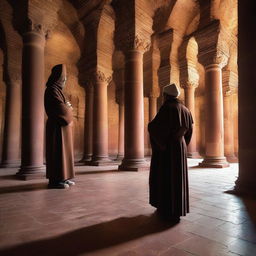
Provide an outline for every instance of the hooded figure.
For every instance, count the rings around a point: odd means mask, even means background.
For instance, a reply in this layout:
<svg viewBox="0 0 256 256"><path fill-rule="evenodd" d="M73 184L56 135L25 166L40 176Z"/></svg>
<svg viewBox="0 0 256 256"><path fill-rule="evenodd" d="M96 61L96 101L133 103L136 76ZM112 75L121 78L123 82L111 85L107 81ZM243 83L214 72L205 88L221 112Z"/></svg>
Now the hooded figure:
<svg viewBox="0 0 256 256"><path fill-rule="evenodd" d="M45 110L48 117L46 125L46 176L49 180L48 188L66 188L76 183L70 180L74 177L74 168L73 145L72 130L73 122L72 107L70 103L66 100L62 90L64 88L66 80L66 67L62 63L53 67L49 78L46 85L47 87L45 91L44 100Z"/></svg>
<svg viewBox="0 0 256 256"><path fill-rule="evenodd" d="M158 213L163 217L176 222L180 221L180 216L185 216L189 211L189 199L187 165L187 146L191 140L193 120L190 111L176 98L181 94L174 83L163 88L163 93L165 101L154 119L149 123L148 128L152 149L152 154L149 179L150 193L150 204L157 208Z"/></svg>

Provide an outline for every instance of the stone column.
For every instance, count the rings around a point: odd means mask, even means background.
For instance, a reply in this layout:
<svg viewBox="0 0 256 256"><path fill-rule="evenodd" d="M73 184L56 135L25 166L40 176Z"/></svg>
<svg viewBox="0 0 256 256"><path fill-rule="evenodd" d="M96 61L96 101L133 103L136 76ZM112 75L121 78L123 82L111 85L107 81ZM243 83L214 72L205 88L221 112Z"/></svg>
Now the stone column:
<svg viewBox="0 0 256 256"><path fill-rule="evenodd" d="M253 7L253 1L238 1L238 20L239 18L238 27L238 71L239 83L238 90L239 112L239 175L236 183L235 190L240 193L244 194L248 194L252 196L256 196L256 190L255 192L256 183L255 166L256 152L255 148L256 142L256 138L255 134L256 128L256 114L255 116L256 102L255 98L256 92L256 74L253 69L256 57L256 38L254 33L248 33L247 29L249 26L252 32L256 27L256 18Z"/></svg>
<svg viewBox="0 0 256 256"><path fill-rule="evenodd" d="M233 121L234 123L233 116L232 96L233 92L230 90L224 90L224 95L223 93L224 99L223 97L224 103L224 154L228 161L229 162L237 162L238 160L235 155L234 152L234 128Z"/></svg>
<svg viewBox="0 0 256 256"><path fill-rule="evenodd" d="M118 136L118 153L116 161L117 160L122 160L124 156L124 90L123 88L116 92L120 95L118 95L119 113L119 119Z"/></svg>
<svg viewBox="0 0 256 256"><path fill-rule="evenodd" d="M136 45L134 49L127 50L125 53L125 121L125 147L124 158L121 165L119 166L119 170L124 171L138 171L142 169L148 168L148 164L146 162L144 158L144 107L143 84L143 48L139 47L143 44L143 41L138 38L135 42Z"/></svg>
<svg viewBox="0 0 256 256"><path fill-rule="evenodd" d="M92 156L93 149L92 145L93 139L93 86L89 83L85 85L86 97L86 104L85 113L84 132L84 154L82 159L81 162L85 164L89 164L91 160Z"/></svg>
<svg viewBox="0 0 256 256"><path fill-rule="evenodd" d="M107 87L112 77L107 77L104 73L98 70L93 76L92 83L93 83L94 91L93 106L94 104L93 111L93 153L92 158L91 165L99 165L114 164L109 158L108 151L108 106Z"/></svg>
<svg viewBox="0 0 256 256"><path fill-rule="evenodd" d="M229 165L224 155L224 135L223 112L223 103L222 80L222 68L227 65L229 54L229 48L228 44L230 37L222 28L219 20L213 20L206 26L197 31L194 35L198 44L198 59L205 69L205 141L205 153L204 160L199 166L213 168L219 168L228 167Z"/></svg>
<svg viewBox="0 0 256 256"><path fill-rule="evenodd" d="M223 114L223 105L222 82L222 65L219 63L213 63L205 66L205 127L205 156L203 162L199 164L202 167L206 167L219 168L228 167L229 165L224 156L224 143L223 139L224 137Z"/></svg>
<svg viewBox="0 0 256 256"><path fill-rule="evenodd" d="M16 79L12 79L6 82L6 98L5 117L4 134L3 139L3 143L2 158L1 167L18 167L20 164L20 137L21 115L21 81Z"/></svg>
<svg viewBox="0 0 256 256"><path fill-rule="evenodd" d="M195 108L195 88L199 85L187 82L186 86L183 87L185 92L185 104L186 106L190 111L193 117L194 124L193 125L193 132L192 137L190 143L187 148L187 157L192 158L200 158L200 156L198 152L197 151L196 131L196 127Z"/></svg>
<svg viewBox="0 0 256 256"><path fill-rule="evenodd" d="M44 92L45 88L44 77L44 57L45 35L42 30L41 25L34 25L34 29L28 32L23 35L23 44L22 67L22 135L21 158L21 168L16 175L22 179L28 179L37 177L39 175L41 176L44 169L43 161L44 139Z"/></svg>
<svg viewBox="0 0 256 256"><path fill-rule="evenodd" d="M157 97L153 95L151 95L148 97L149 101L149 122L153 120L157 113Z"/></svg>

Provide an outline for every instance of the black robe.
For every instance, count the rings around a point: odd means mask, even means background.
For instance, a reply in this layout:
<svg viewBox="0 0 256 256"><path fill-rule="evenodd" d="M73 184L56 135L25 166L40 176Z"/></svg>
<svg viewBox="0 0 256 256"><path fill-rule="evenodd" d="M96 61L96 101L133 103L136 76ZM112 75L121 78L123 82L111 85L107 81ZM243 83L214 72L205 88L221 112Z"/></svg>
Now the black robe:
<svg viewBox="0 0 256 256"><path fill-rule="evenodd" d="M68 106L64 95L62 91L63 87L63 79L62 74L63 72L62 65L57 65L55 69L53 69L52 73L48 80L47 85L47 89L45 90L44 101L45 108L48 118L46 125L46 177L51 181L63 181L69 179L74 178L74 165L73 142L73 116L72 109Z"/></svg>
<svg viewBox="0 0 256 256"><path fill-rule="evenodd" d="M165 102L154 119L149 123L148 128L152 149L152 154L149 179L150 193L150 204L167 214L173 216L185 216L189 211L189 198L187 164L187 146L191 140L193 121L190 111L176 99L175 99L165 101Z"/></svg>

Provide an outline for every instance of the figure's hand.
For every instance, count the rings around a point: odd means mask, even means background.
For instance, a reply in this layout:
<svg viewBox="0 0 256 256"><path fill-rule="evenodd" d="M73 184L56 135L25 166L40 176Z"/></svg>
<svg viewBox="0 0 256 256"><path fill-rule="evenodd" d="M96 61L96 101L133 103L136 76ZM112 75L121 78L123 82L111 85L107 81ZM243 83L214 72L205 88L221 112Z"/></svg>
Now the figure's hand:
<svg viewBox="0 0 256 256"><path fill-rule="evenodd" d="M72 104L68 101L67 100L66 104L69 108L73 109Z"/></svg>

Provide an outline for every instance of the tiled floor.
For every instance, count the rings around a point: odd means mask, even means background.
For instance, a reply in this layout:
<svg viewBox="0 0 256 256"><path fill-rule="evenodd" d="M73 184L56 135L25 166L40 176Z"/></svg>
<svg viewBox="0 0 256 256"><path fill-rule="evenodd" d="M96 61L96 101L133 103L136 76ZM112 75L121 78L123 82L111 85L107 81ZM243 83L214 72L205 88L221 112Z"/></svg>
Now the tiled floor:
<svg viewBox="0 0 256 256"><path fill-rule="evenodd" d="M256 202L251 199L243 199L225 192L232 188L237 175L237 163L226 169L203 169L195 167L197 160L189 160L190 196L191 212L176 225L171 225L158 219L153 208L148 203L148 171L136 172L117 172L110 166L104 168L108 172L95 172L103 167L77 167L76 186L66 190L46 190L47 180L18 181L13 178L14 169L0 169L0 255L12 255L37 256L41 255L54 256L58 255L125 256L186 256L191 255L210 256L247 255L256 256Z"/></svg>

